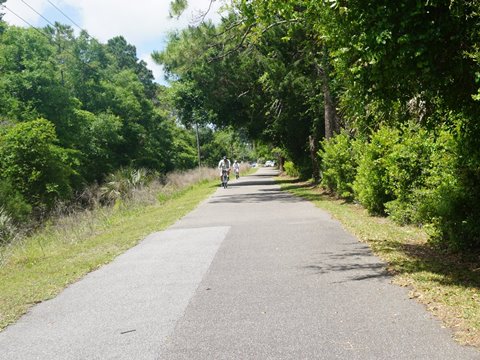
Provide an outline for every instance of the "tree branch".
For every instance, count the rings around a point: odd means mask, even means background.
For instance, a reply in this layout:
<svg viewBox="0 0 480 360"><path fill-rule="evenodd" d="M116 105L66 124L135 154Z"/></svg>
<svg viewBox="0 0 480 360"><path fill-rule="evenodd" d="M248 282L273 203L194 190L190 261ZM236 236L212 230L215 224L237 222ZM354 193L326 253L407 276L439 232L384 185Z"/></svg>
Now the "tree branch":
<svg viewBox="0 0 480 360"><path fill-rule="evenodd" d="M259 24L255 22L248 26L246 30L242 36L239 43L232 49L220 55L213 57L208 60L208 63L222 59L229 56L231 54L236 52L241 49L248 35L254 27ZM297 19L292 19L290 20L280 20L269 25L261 31L262 35L272 28L278 26L288 23L296 23L300 21ZM217 35L219 36L226 33L232 29L238 26L243 22L240 20L232 24L232 26L225 30L221 33ZM228 41L234 38L233 36L228 39ZM217 46L215 45L211 45L209 48Z"/></svg>
<svg viewBox="0 0 480 360"><path fill-rule="evenodd" d="M245 41L246 37L247 37L251 30L256 24L257 23L253 23L248 26L248 27L242 36L242 37L239 43L232 49L221 55L208 59L208 63L222 59L226 57L240 49Z"/></svg>
<svg viewBox="0 0 480 360"><path fill-rule="evenodd" d="M212 7L212 4L216 1L214 0L210 0L208 8L204 13L200 12L198 18L193 20L194 23L202 23L204 22L206 17L210 11Z"/></svg>

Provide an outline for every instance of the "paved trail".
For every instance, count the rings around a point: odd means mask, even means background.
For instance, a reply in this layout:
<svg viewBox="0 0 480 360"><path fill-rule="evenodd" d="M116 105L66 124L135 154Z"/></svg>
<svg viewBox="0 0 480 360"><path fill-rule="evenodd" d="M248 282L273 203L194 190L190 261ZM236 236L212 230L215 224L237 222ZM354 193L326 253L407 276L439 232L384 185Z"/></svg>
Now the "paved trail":
<svg viewBox="0 0 480 360"><path fill-rule="evenodd" d="M151 235L136 247L120 256L112 263L89 275L63 292L56 298L38 305L18 322L0 334L0 359L318 359L480 359L479 351L456 344L451 338L450 332L428 314L422 306L408 298L408 290L391 285L381 261L370 253L369 249L343 230L337 221L307 202L280 191L272 179L273 170L261 169L257 174L232 181L228 189L220 189L207 201L168 230Z"/></svg>

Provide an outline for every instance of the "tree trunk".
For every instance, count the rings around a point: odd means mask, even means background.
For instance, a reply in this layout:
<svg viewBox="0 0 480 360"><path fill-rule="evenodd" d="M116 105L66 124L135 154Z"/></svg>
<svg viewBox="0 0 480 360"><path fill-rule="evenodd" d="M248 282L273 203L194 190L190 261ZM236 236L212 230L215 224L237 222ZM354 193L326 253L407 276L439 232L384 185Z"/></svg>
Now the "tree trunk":
<svg viewBox="0 0 480 360"><path fill-rule="evenodd" d="M318 141L316 135L310 135L309 138L309 145L310 153L312 164L312 176L316 184L320 181L320 171L317 153L318 149L317 145Z"/></svg>
<svg viewBox="0 0 480 360"><path fill-rule="evenodd" d="M195 125L196 140L197 146L198 165L199 169L201 166L201 159L200 146L199 135L198 126L198 122L196 122Z"/></svg>
<svg viewBox="0 0 480 360"><path fill-rule="evenodd" d="M320 77L322 81L322 87L324 98L324 108L325 130L325 138L328 139L332 137L335 134L340 132L340 127L335 105L331 95L330 88L330 80L328 75L326 71L317 63L317 70Z"/></svg>
<svg viewBox="0 0 480 360"><path fill-rule="evenodd" d="M280 154L277 158L279 171L283 173L284 171L284 169L285 157L281 155Z"/></svg>

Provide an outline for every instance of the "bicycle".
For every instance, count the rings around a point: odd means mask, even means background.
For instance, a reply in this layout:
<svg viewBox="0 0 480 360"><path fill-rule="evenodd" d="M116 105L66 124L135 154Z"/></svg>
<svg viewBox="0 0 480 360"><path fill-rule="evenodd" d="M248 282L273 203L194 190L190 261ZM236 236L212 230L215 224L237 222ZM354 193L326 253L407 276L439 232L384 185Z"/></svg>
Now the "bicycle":
<svg viewBox="0 0 480 360"><path fill-rule="evenodd" d="M228 185L228 179L229 181L228 174L228 170L224 169L222 169L222 175L221 177L223 189L224 188L226 189Z"/></svg>

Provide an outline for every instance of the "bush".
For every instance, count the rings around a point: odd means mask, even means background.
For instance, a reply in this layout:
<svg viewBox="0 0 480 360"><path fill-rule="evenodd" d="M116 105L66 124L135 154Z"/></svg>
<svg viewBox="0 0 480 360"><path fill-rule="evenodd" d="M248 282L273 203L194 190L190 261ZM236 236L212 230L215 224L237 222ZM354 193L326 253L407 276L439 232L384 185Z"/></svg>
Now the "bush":
<svg viewBox="0 0 480 360"><path fill-rule="evenodd" d="M56 200L68 198L71 194L70 178L74 173L71 166L72 160L71 154L68 150L58 146L54 126L51 122L43 119L21 123L9 128L0 141L0 178L9 181L23 196L27 202L33 206L51 208Z"/></svg>
<svg viewBox="0 0 480 360"><path fill-rule="evenodd" d="M354 194L353 189L353 184L357 171L358 161L358 157L353 139L344 131L330 139L326 139L320 143L322 148L318 153L321 159L322 177L322 185L331 191L344 198L352 199Z"/></svg>
<svg viewBox="0 0 480 360"><path fill-rule="evenodd" d="M468 135L461 131L449 129L440 129L433 133L422 128L417 124L408 124L399 129L384 127L372 135L371 142L365 145L360 157L358 170L353 187L357 199L373 214L382 215L387 214L395 221L402 224L411 223L424 226L433 242L454 250L469 250L478 251L480 247L480 170L480 152L472 154L472 146L465 146ZM341 151L337 148L337 153L341 155Z"/></svg>
<svg viewBox="0 0 480 360"><path fill-rule="evenodd" d="M433 242L453 250L471 250L478 251L480 247L480 206L479 202L480 196L480 176L477 165L464 163L465 159L472 158L471 154L465 154L464 138L452 135L449 131L443 130L438 135L432 151L431 161L424 187L416 189L414 193L418 207L418 217L426 223L426 228L430 235Z"/></svg>
<svg viewBox="0 0 480 360"><path fill-rule="evenodd" d="M419 209L425 201L427 181L432 165L431 157L435 149L435 139L433 135L416 123L407 123L399 129L384 126L372 135L371 143L366 144L359 164L358 172L355 182L354 187L357 198L372 214L381 215L388 215L396 222L402 224L414 223L423 224L429 221L431 217L419 212Z"/></svg>
<svg viewBox="0 0 480 360"><path fill-rule="evenodd" d="M300 172L299 171L296 167L294 163L291 161L286 161L284 164L284 170L287 175L294 177L298 177L300 176Z"/></svg>
<svg viewBox="0 0 480 360"><path fill-rule="evenodd" d="M398 142L394 144L391 150L386 156L385 163L390 183L388 184L395 199L386 203L385 206L386 211L395 222L402 224L414 223L421 224L426 220L417 211L423 200L417 196L417 189L425 188L426 178L431 166L431 157L434 150L434 137L427 130L423 129L417 124L413 123L403 126L399 135Z"/></svg>
<svg viewBox="0 0 480 360"><path fill-rule="evenodd" d="M457 126L455 131L450 128L441 128L433 133L412 122L399 129L383 127L372 135L370 143L364 145L363 150L358 145L355 150L360 154L358 170L353 186L356 198L364 205L371 214L388 215L395 221L402 224L413 223L424 226L433 242L453 250L479 251L480 247L480 178L480 151L472 151L475 147L465 145L467 141L474 141ZM323 155L331 165L326 169L324 183L331 188L346 186L343 182L336 183L341 177L340 170L333 171L329 169L341 169L347 159L345 153L348 148L344 138L325 142ZM330 156L339 156L331 161Z"/></svg>
<svg viewBox="0 0 480 360"><path fill-rule="evenodd" d="M32 210L30 205L26 202L22 195L15 189L9 181L5 180L0 180L0 205L1 203L3 213L8 215L12 222L19 224L25 222L28 218Z"/></svg>
<svg viewBox="0 0 480 360"><path fill-rule="evenodd" d="M387 157L393 150L394 145L398 143L399 139L399 131L389 127L382 127L377 132L372 135L371 142L365 145L362 149L356 178L353 184L353 189L356 197L360 202L368 210L370 214L379 215L385 215L385 204L395 199L395 195L392 190Z"/></svg>

